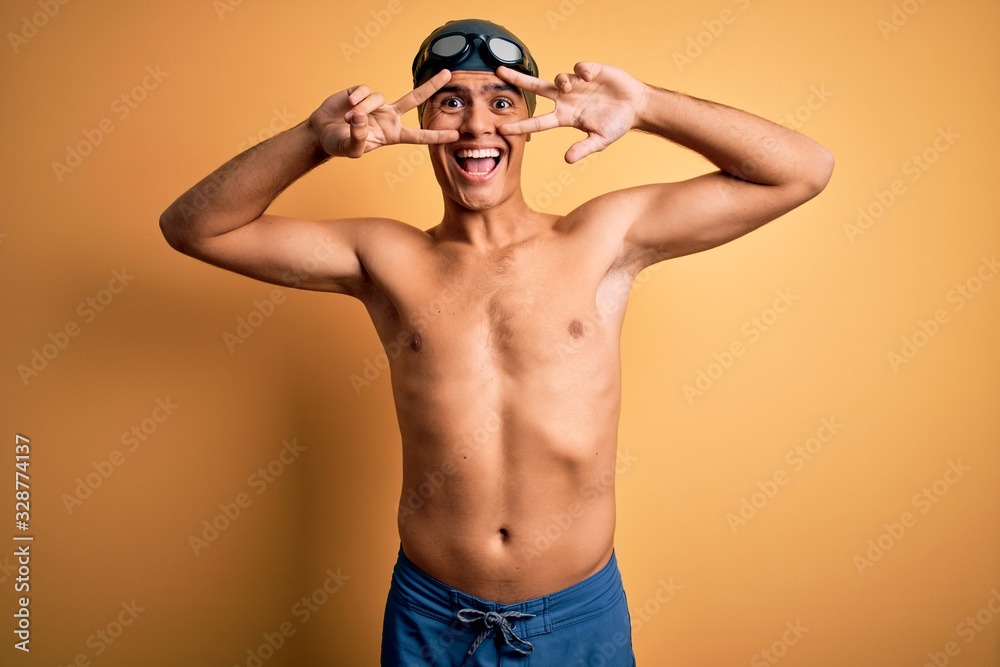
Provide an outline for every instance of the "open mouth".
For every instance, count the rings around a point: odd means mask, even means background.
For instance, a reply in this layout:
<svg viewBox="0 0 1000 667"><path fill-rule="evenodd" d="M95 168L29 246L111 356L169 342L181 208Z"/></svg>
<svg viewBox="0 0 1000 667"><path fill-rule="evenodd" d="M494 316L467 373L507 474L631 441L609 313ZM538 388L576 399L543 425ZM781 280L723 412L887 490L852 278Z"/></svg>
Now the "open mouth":
<svg viewBox="0 0 1000 667"><path fill-rule="evenodd" d="M472 180L481 180L487 178L495 172L501 161L503 154L503 150L493 147L488 148L460 148L452 151L452 156L460 171L468 178Z"/></svg>

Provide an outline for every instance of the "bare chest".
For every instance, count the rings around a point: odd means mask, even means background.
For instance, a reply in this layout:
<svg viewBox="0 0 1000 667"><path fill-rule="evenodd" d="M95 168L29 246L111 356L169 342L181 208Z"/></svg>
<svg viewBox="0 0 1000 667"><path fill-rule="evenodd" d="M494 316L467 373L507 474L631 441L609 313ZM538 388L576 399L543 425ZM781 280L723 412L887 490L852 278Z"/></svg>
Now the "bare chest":
<svg viewBox="0 0 1000 667"><path fill-rule="evenodd" d="M452 363L471 364L499 361L513 365L542 364L565 358L567 349L577 350L617 343L630 282L627 276L610 271L598 262L542 243L481 257L437 257L407 274L407 278L386 286L386 316L375 324L384 340L394 341L410 354L439 365Z"/></svg>

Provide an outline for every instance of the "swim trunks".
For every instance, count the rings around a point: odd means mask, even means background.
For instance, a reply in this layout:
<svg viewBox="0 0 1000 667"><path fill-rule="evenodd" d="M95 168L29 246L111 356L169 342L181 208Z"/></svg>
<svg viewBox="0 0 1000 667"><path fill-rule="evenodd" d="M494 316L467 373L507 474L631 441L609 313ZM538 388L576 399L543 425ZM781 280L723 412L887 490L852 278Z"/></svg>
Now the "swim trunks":
<svg viewBox="0 0 1000 667"><path fill-rule="evenodd" d="M381 667L634 667L630 621L626 598L614 553L599 572L566 589L527 601L506 605L481 599L448 586L425 573L409 560L400 548L388 596L383 627Z"/></svg>

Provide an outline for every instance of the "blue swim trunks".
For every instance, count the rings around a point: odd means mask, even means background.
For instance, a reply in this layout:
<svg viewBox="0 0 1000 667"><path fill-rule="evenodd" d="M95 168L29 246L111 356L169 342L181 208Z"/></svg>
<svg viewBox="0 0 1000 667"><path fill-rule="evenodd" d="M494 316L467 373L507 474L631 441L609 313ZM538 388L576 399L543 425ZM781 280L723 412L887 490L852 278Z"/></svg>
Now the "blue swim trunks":
<svg viewBox="0 0 1000 667"><path fill-rule="evenodd" d="M631 627L626 598L614 553L607 564L597 573L570 587L549 595L510 605L486 601L445 585L416 567L400 550L393 574L384 617L381 660L382 667L635 667L635 660L631 643Z"/></svg>

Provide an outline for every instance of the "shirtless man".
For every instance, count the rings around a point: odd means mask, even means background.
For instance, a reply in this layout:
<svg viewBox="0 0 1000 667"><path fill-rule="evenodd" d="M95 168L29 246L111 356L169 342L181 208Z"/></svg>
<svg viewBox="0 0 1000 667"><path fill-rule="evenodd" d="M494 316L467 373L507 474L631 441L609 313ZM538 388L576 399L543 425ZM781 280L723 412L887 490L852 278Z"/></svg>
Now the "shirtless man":
<svg viewBox="0 0 1000 667"><path fill-rule="evenodd" d="M649 85L612 66L583 61L551 83L541 81L527 47L505 29L487 21L448 22L425 40L413 64L414 90L391 104L365 84L329 96L307 121L235 157L179 198L161 215L161 229L171 246L202 261L279 285L351 295L364 303L391 361L392 388L402 441L403 489L399 526L401 546L386 609L382 648L382 665L633 665L629 618L614 555L615 501L613 481L620 407L620 331L632 280L647 265L724 244L799 206L823 190L834 168L832 154L805 136L745 112ZM641 130L695 150L720 169L683 182L645 185L600 195L562 216L534 211L523 198L519 176L529 134L567 125L588 133L565 153L570 164L606 147L630 130ZM427 144L445 207L440 224L425 230L383 217L310 221L264 213L280 191L329 158L359 158L369 151L398 143ZM417 510L404 497L428 478L444 479ZM573 521L542 550L534 539L567 513ZM554 112L532 117L536 94L554 100ZM401 126L402 115L419 106L421 130ZM307 275L301 270L305 256L322 258ZM650 140L650 163L667 155Z"/></svg>

